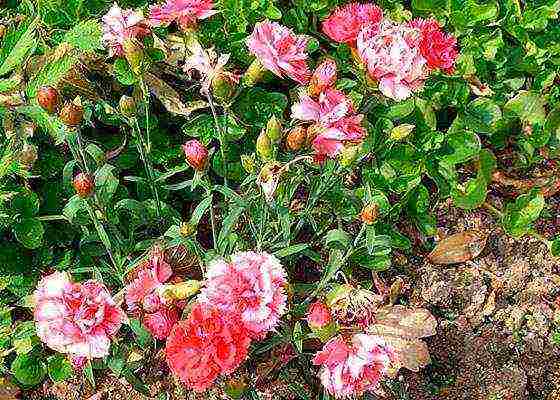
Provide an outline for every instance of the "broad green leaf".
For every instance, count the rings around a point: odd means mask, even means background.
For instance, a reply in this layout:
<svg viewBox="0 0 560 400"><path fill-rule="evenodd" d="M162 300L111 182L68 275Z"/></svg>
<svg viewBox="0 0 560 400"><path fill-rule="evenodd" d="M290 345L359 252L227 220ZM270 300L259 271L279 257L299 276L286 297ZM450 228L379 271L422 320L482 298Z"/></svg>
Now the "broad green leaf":
<svg viewBox="0 0 560 400"><path fill-rule="evenodd" d="M447 136L447 143L453 150L453 154L442 157L443 161L453 165L454 164L462 163L470 160L476 157L479 153L481 149L481 143L479 138L475 133L468 131L458 131Z"/></svg>
<svg viewBox="0 0 560 400"><path fill-rule="evenodd" d="M23 106L18 108L17 111L27 116L48 133L54 140L55 144L59 144L64 141L66 134L66 127L56 116L50 115L40 107L35 105Z"/></svg>
<svg viewBox="0 0 560 400"><path fill-rule="evenodd" d="M95 174L95 192L98 199L104 204L108 204L113 196L117 188L119 183L118 179L114 176L113 172L116 168L113 166L108 164L104 164Z"/></svg>
<svg viewBox="0 0 560 400"><path fill-rule="evenodd" d="M45 365L42 360L38 358L38 356L34 354L21 354L16 356L11 365L11 372L19 383L25 387L32 387L36 386L42 382L46 375Z"/></svg>
<svg viewBox="0 0 560 400"><path fill-rule="evenodd" d="M197 206L193 212L189 221L189 223L193 226L194 226L198 225L201 219L204 214L209 208L210 207L212 207L213 196L211 195L208 196L202 200L200 202Z"/></svg>
<svg viewBox="0 0 560 400"><path fill-rule="evenodd" d="M26 247L30 249L36 249L40 247L43 241L44 227L41 221L36 218L25 218L15 224L13 228L16 239L22 244Z"/></svg>
<svg viewBox="0 0 560 400"><path fill-rule="evenodd" d="M546 117L545 102L543 98L537 93L529 91L520 91L517 95L506 103L504 110L507 116L508 113L519 118L524 122L541 125L544 124Z"/></svg>
<svg viewBox="0 0 560 400"><path fill-rule="evenodd" d="M56 382L60 382L69 379L73 374L73 368L71 364L65 356L61 354L58 354L48 357L47 362L47 366L48 374L52 381Z"/></svg>
<svg viewBox="0 0 560 400"><path fill-rule="evenodd" d="M349 235L344 231L340 229L332 229L326 233L325 240L325 247L342 248L342 249L347 248L350 244L351 239Z"/></svg>
<svg viewBox="0 0 560 400"><path fill-rule="evenodd" d="M139 320L134 318L130 318L129 323L130 327L134 334L135 340L140 347L146 348L152 344L153 340L150 334L144 327Z"/></svg>
<svg viewBox="0 0 560 400"><path fill-rule="evenodd" d="M481 176L470 180L465 184L463 188L459 187L454 187L451 192L454 203L457 206L464 209L471 210L482 205L486 199L487 191L487 181Z"/></svg>
<svg viewBox="0 0 560 400"><path fill-rule="evenodd" d="M506 232L514 237L520 237L529 232L532 228L532 224L539 216L545 205L544 197L538 189L534 189L531 193L519 196L514 203L510 203L506 206L502 222Z"/></svg>

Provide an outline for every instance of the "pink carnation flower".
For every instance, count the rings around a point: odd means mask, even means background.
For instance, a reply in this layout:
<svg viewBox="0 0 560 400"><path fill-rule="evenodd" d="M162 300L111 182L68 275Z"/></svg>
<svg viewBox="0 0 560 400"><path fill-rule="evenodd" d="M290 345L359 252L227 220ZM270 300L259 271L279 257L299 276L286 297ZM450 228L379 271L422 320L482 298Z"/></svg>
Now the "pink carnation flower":
<svg viewBox="0 0 560 400"><path fill-rule="evenodd" d="M179 319L179 314L176 308L172 307L162 307L155 312L144 316L143 324L152 335L154 337L161 340L166 339L173 327Z"/></svg>
<svg viewBox="0 0 560 400"><path fill-rule="evenodd" d="M256 338L264 337L266 333L278 325L280 317L285 311L287 299L284 288L287 283L285 271L278 260L273 256L266 253L242 252L232 255L230 263L220 260L212 262L208 267L206 285L199 296L199 302L211 305L224 312L239 315L244 327L248 330L251 337Z"/></svg>
<svg viewBox="0 0 560 400"><path fill-rule="evenodd" d="M306 49L308 38L301 35L296 35L288 28L277 23L266 20L262 22L257 23L252 34L247 39L247 46L265 68L282 78L286 76L300 83L305 84L308 82L311 74L308 67L307 62L308 57Z"/></svg>
<svg viewBox="0 0 560 400"><path fill-rule="evenodd" d="M319 95L318 100L314 100L311 96L304 94L300 97L300 101L292 105L292 118L307 121L317 122L326 126L339 120L353 110L351 102L342 91L334 89L328 88Z"/></svg>
<svg viewBox="0 0 560 400"><path fill-rule="evenodd" d="M320 377L322 383L329 393L337 398L353 398L361 395L366 391L371 391L376 389L381 378L387 374L391 363L395 361L395 355L392 349L386 345L382 339L376 336L363 334L355 334L349 344L343 337L338 336L327 342L321 351L317 353L313 360L313 364L322 366Z"/></svg>
<svg viewBox="0 0 560 400"><path fill-rule="evenodd" d="M166 347L166 357L171 370L188 387L200 392L211 386L218 375L231 373L245 360L250 343L250 339L237 318L211 306L197 303L193 308L188 319L177 323L172 330L167 340Z"/></svg>
<svg viewBox="0 0 560 400"><path fill-rule="evenodd" d="M370 24L375 24L380 22L382 18L382 10L377 6L373 4L368 4L350 3L336 8L332 14L322 24L323 32L333 40L342 43L355 44L358 34L363 27Z"/></svg>
<svg viewBox="0 0 560 400"><path fill-rule="evenodd" d="M319 64L313 73L309 85L309 92L311 96L316 96L323 92L327 89L333 87L336 82L337 78L337 65L335 61L331 58L326 58Z"/></svg>
<svg viewBox="0 0 560 400"><path fill-rule="evenodd" d="M187 30L191 28L196 24L197 20L205 19L219 12L213 9L214 4L212 0L168 0L163 4L150 6L149 17L150 24L153 26L167 26L176 21L182 30Z"/></svg>
<svg viewBox="0 0 560 400"><path fill-rule="evenodd" d="M164 302L156 291L172 276L172 270L169 264L165 261L163 251L157 247L152 250L148 259L140 268L135 279L125 287L125 300L130 311L136 311L140 305L146 311L151 312L155 311Z"/></svg>
<svg viewBox="0 0 560 400"><path fill-rule="evenodd" d="M313 303L309 306L307 315L306 319L310 327L314 329L318 329L322 328L326 326L332 322L332 318L330 310L324 302L318 301Z"/></svg>
<svg viewBox="0 0 560 400"><path fill-rule="evenodd" d="M327 158L334 158L340 154L344 148L345 144L352 143L356 144L361 142L367 135L366 130L362 127L363 115L359 114L343 118L333 124L328 128L321 131L313 140L312 145L315 152L315 161L320 162Z"/></svg>
<svg viewBox="0 0 560 400"><path fill-rule="evenodd" d="M425 20L421 19L417 19L410 22L409 26L420 30L421 34L420 49L421 53L427 61L428 67L434 69L440 69L449 74L453 73L456 60L458 56L457 45L457 41L455 37L442 31L441 26L438 21L431 19Z"/></svg>
<svg viewBox="0 0 560 400"><path fill-rule="evenodd" d="M384 21L380 24L367 26L359 33L357 41L357 49L361 60L365 63L370 76L378 82L380 91L386 96L399 101L410 97L412 93L421 89L428 74L427 62L420 51L421 36L418 30L405 25L397 24L390 21Z"/></svg>
<svg viewBox="0 0 560 400"><path fill-rule="evenodd" d="M34 314L36 325L37 336L52 349L59 352L69 354L72 358L86 357L90 359L109 355L110 338L115 335L126 318L125 314L115 303L104 285L94 280L78 283L71 282L67 273L63 272L55 272L40 281L35 292L35 299L36 305Z"/></svg>
<svg viewBox="0 0 560 400"><path fill-rule="evenodd" d="M104 44L108 47L110 56L116 55L121 57L124 53L123 44L128 39L136 38L149 35L150 31L143 16L131 9L123 10L115 3L102 18L103 26L103 35L102 39Z"/></svg>

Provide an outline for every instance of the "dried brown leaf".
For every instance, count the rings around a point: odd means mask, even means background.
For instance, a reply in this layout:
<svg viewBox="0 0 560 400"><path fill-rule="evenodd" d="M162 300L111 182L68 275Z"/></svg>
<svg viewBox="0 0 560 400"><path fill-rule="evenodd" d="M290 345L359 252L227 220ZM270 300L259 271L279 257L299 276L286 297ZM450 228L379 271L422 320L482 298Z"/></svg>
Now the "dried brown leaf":
<svg viewBox="0 0 560 400"><path fill-rule="evenodd" d="M467 230L450 236L438 243L432 252L427 256L430 262L437 264L443 264L445 265L465 262L478 256L482 251L486 244L487 235L478 230Z"/></svg>
<svg viewBox="0 0 560 400"><path fill-rule="evenodd" d="M369 333L380 336L393 348L397 355L398 359L397 366L406 368L413 371L417 371L421 368L425 366L430 362L430 358L427 345L420 338L434 335L436 331L437 322L433 316L425 309L419 309L409 308L402 306L387 306L380 309L376 315L376 322L367 329ZM398 367L394 372L398 372Z"/></svg>
<svg viewBox="0 0 560 400"><path fill-rule="evenodd" d="M194 111L207 107L207 103L203 101L196 101L188 103L184 103L181 99L179 93L168 84L161 79L154 75L149 73L146 73L144 78L145 82L149 89L161 102L168 111L177 115L189 116Z"/></svg>

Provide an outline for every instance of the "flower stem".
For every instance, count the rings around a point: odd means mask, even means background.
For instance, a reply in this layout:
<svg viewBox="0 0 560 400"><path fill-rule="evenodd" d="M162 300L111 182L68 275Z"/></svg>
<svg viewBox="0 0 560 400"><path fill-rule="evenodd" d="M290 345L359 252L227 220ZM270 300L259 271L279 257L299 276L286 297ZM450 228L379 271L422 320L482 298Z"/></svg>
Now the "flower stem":
<svg viewBox="0 0 560 400"><path fill-rule="evenodd" d="M225 149L224 151L226 139L221 125L219 122L214 103L211 93L206 93L206 95L213 117L216 128L218 132L220 145L220 153L222 160L224 179L224 186L228 186L227 174L228 172L227 165L227 161L225 157Z"/></svg>

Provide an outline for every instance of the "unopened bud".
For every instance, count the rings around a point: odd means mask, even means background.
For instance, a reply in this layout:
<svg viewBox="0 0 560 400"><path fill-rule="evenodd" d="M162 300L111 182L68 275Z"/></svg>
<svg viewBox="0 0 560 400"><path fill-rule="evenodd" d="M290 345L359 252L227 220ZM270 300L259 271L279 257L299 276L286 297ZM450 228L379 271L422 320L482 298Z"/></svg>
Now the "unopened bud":
<svg viewBox="0 0 560 400"><path fill-rule="evenodd" d="M271 141L275 143L280 141L282 137L282 127L280 122L277 117L273 115L269 120L267 124L266 131L267 136L271 139Z"/></svg>
<svg viewBox="0 0 560 400"><path fill-rule="evenodd" d="M37 100L39 104L43 109L52 114L55 110L58 103L59 99L58 91L54 88L49 86L43 86L38 90L37 95Z"/></svg>
<svg viewBox="0 0 560 400"><path fill-rule="evenodd" d="M241 163L243 168L247 173L251 174L255 172L256 165L255 164L254 154L250 156L248 155L241 155Z"/></svg>
<svg viewBox="0 0 560 400"><path fill-rule="evenodd" d="M259 156L262 160L268 160L272 159L272 143L269 137L263 129L258 137L256 143L256 149Z"/></svg>
<svg viewBox="0 0 560 400"><path fill-rule="evenodd" d="M71 102L64 105L60 111L59 116L60 120L66 125L71 127L75 127L79 125L82 121L84 113L83 106L82 108L79 98L77 101Z"/></svg>
<svg viewBox="0 0 560 400"><path fill-rule="evenodd" d="M6 26L2 24L0 24L0 40L5 34L6 30Z"/></svg>
<svg viewBox="0 0 560 400"><path fill-rule="evenodd" d="M204 145L198 140L194 139L185 143L182 147L188 164L192 167L197 171L203 171L206 167L208 160L208 151Z"/></svg>
<svg viewBox="0 0 560 400"><path fill-rule="evenodd" d="M194 234L196 231L196 226L186 222L180 224L180 232L181 236L185 237L185 238L190 236Z"/></svg>
<svg viewBox="0 0 560 400"><path fill-rule="evenodd" d="M371 203L369 204L365 205L360 214L360 219L366 224L370 225L374 224L377 220L379 215L379 211L378 206L376 203Z"/></svg>
<svg viewBox="0 0 560 400"><path fill-rule="evenodd" d="M143 49L141 43L136 40L132 39L126 39L123 44L124 55L130 66L132 71L136 76L141 75L144 69L144 62L145 58Z"/></svg>
<svg viewBox="0 0 560 400"><path fill-rule="evenodd" d="M221 103L229 103L233 97L235 93L236 88L235 82L232 76L228 73L220 73L215 75L211 83L212 93L217 100Z"/></svg>
<svg viewBox="0 0 560 400"><path fill-rule="evenodd" d="M286 146L289 150L296 151L300 150L306 142L307 138L307 129L303 126L297 126L291 130L288 134L286 138Z"/></svg>
<svg viewBox="0 0 560 400"><path fill-rule="evenodd" d="M402 124L393 128L390 133L390 139L397 141L403 140L404 139L409 136L411 132L415 129L415 125L409 124Z"/></svg>
<svg viewBox="0 0 560 400"><path fill-rule="evenodd" d="M80 173L73 179L73 186L78 196L82 198L86 198L90 196L93 192L94 188L94 184L93 180L90 175L84 173Z"/></svg>
<svg viewBox="0 0 560 400"><path fill-rule="evenodd" d="M251 87L261 80L266 70L265 70L263 66L258 59L255 59L248 68L242 78L242 82L243 86L247 87Z"/></svg>
<svg viewBox="0 0 560 400"><path fill-rule="evenodd" d="M136 104L136 100L132 97L124 95L121 97L119 101L119 109L122 115L126 117L133 117L136 113L137 109Z"/></svg>
<svg viewBox="0 0 560 400"><path fill-rule="evenodd" d="M358 145L354 146L348 146L344 147L341 153L340 160L341 165L347 167L353 164L354 162L357 158L359 154L360 147L361 146Z"/></svg>

